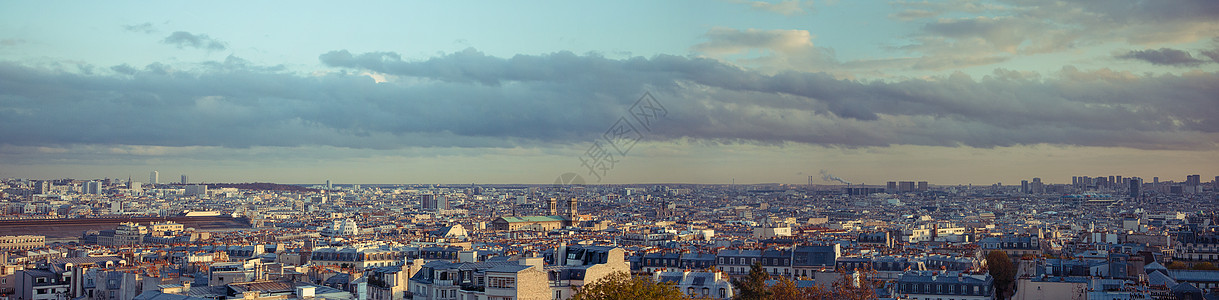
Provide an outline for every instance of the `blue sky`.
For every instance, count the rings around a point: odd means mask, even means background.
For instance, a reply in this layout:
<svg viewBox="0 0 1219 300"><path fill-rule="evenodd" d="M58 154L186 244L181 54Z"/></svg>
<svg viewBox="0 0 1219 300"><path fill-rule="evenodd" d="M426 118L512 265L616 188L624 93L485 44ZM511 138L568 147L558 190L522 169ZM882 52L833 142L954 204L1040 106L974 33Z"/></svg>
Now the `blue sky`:
<svg viewBox="0 0 1219 300"><path fill-rule="evenodd" d="M545 183L568 171L602 182L803 183L822 169L858 183L924 179L938 184L988 184L1040 177L1061 182L1073 175L1117 175L1174 178L1216 170L1219 145L1219 4L1207 0L1181 1L891 1L674 1L600 2L566 1L507 3L457 2L276 3L272 2L16 2L0 6L0 176L39 178L139 177L153 170L210 181L417 183ZM669 112L629 150L591 173L581 161L643 92L650 92Z"/></svg>

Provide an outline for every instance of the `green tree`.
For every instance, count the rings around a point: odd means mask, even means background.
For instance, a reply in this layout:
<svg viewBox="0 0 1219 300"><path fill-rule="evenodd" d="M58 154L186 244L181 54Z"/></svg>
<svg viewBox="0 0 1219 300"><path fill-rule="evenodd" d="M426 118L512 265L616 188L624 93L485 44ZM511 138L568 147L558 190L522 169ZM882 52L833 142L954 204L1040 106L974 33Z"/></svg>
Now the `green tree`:
<svg viewBox="0 0 1219 300"><path fill-rule="evenodd" d="M678 290L674 284L656 282L652 278L644 276L632 276L624 272L617 272L585 285L578 289L571 299L576 300L622 300L641 299L645 300L678 299L690 299L684 294Z"/></svg>
<svg viewBox="0 0 1219 300"><path fill-rule="evenodd" d="M990 274L994 279L993 284L996 292L995 299L1006 299L1011 286L1015 278L1016 270L1009 256L1004 251L992 251L987 254L986 259L987 266Z"/></svg>
<svg viewBox="0 0 1219 300"><path fill-rule="evenodd" d="M739 293L736 295L735 299L746 300L758 300L771 299L772 292L765 282L771 278L758 262L751 266L749 274L744 278L733 280L732 283Z"/></svg>

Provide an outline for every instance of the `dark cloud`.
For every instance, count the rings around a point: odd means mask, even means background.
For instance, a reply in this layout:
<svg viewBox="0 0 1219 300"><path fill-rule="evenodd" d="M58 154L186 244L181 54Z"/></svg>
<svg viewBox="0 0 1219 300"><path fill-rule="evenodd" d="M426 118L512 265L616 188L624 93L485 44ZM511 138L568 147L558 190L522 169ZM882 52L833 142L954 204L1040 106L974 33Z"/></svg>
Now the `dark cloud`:
<svg viewBox="0 0 1219 300"><path fill-rule="evenodd" d="M651 91L669 110L668 117L644 136L653 140L692 139L703 141L775 144L792 143L845 146L921 145L986 147L1039 144L1130 147L1144 149L1214 149L1219 128L1219 74L1196 72L1180 75L1137 75L1106 70L1082 71L1067 67L1051 79L1001 70L994 75L976 79L962 74L933 78L869 82L839 79L824 73L788 72L770 75L743 69L710 59L662 55L650 58L613 59L565 52L498 58L471 49L424 60L407 60L391 52L353 54L343 50L320 55L323 63L344 69L325 75L299 75L254 65L235 56L188 70L154 63L141 69L125 65L109 68L115 73L88 75L0 62L0 143L20 147L105 144L159 146L207 146L233 148L264 146L330 146L347 148L396 149L415 146L506 147L586 143L599 137L644 91ZM375 83L366 73L390 75L390 82Z"/></svg>
<svg viewBox="0 0 1219 300"><path fill-rule="evenodd" d="M192 34L188 32L181 31L177 31L166 37L162 42L166 44L174 45L180 48L187 48L187 47L211 51L221 51L226 49L228 47L222 42L212 38L204 34Z"/></svg>
<svg viewBox="0 0 1219 300"><path fill-rule="evenodd" d="M1200 51L1202 52L1200 53L1209 58L1214 62L1219 63L1219 49L1215 49L1217 50L1208 50Z"/></svg>
<svg viewBox="0 0 1219 300"><path fill-rule="evenodd" d="M1176 66L1196 66L1206 62L1205 60L1195 58L1188 52L1180 50L1168 48L1159 48L1161 49L1134 50L1116 56L1117 58L1126 59L1141 60L1155 65Z"/></svg>

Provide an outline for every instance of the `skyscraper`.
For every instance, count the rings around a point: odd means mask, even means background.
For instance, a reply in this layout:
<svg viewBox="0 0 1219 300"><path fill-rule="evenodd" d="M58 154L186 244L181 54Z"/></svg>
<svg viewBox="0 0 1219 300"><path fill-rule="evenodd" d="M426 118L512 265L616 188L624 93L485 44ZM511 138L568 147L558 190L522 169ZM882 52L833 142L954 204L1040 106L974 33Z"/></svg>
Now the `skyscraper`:
<svg viewBox="0 0 1219 300"><path fill-rule="evenodd" d="M184 185L188 183L188 178L186 174L182 174L181 177L181 181L180 183Z"/></svg>
<svg viewBox="0 0 1219 300"><path fill-rule="evenodd" d="M159 184L159 172L154 170L150 174L150 178L149 183L152 184Z"/></svg>
<svg viewBox="0 0 1219 300"><path fill-rule="evenodd" d="M1029 189L1029 181L1027 180L1022 180L1021 183L1021 193L1024 194L1029 194L1030 190Z"/></svg>
<svg viewBox="0 0 1219 300"><path fill-rule="evenodd" d="M1140 192L1141 184L1141 180L1138 178L1129 178L1129 186L1128 190L1130 199L1138 199L1141 195L1141 190Z"/></svg>

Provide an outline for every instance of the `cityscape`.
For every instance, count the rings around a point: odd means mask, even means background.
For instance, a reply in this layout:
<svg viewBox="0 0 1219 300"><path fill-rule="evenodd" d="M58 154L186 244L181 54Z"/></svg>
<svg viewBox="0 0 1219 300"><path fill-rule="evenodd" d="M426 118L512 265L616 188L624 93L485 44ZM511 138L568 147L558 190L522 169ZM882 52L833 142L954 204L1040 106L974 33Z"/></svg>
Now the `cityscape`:
<svg viewBox="0 0 1219 300"><path fill-rule="evenodd" d="M163 183L155 170L144 183L126 179L4 180L1 186L6 207L0 225L0 248L7 251L3 290L10 299L106 298L169 299L292 298L371 299L568 299L590 283L619 271L671 283L687 296L726 300L742 293L732 280L746 277L755 263L772 279L831 289L844 273L870 270L876 299L993 299L1000 295L986 255L994 251L1005 253L1016 265L1011 299L1141 299L1204 296L1219 287L1219 233L1211 229L1218 220L1219 176L1204 183L1198 174L1178 180L1124 176L1073 176L1070 183L1052 183L1034 177L1017 185L937 185L922 181L891 181L884 185L850 185L831 175L808 177L809 184L470 185L418 184L206 184L182 179Z"/></svg>
<svg viewBox="0 0 1219 300"><path fill-rule="evenodd" d="M0 300L651 300L655 299L1132 300L1219 299L1219 1L1211 0L926 0L415 1L293 2L215 1L0 2Z"/></svg>

